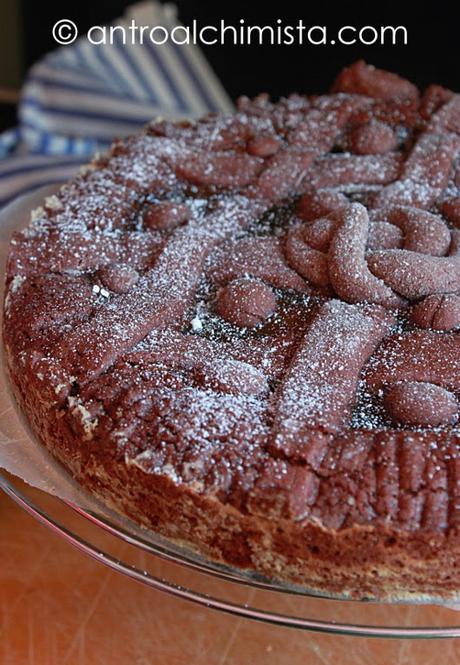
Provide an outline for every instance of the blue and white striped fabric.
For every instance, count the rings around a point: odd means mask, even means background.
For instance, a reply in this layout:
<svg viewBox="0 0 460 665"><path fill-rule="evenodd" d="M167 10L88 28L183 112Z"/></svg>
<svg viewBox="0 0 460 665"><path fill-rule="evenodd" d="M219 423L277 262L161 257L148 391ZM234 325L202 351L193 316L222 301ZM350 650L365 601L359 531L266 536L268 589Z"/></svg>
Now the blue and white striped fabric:
<svg viewBox="0 0 460 665"><path fill-rule="evenodd" d="M121 137L137 131L146 122L159 115L171 118L196 117L208 111L230 110L233 105L197 45L177 45L171 42L156 46L146 41L143 45L123 44L120 30L113 34L119 41L109 45L92 45L83 36L71 46L63 47L47 56L30 70L24 85L19 106L19 127L0 135L0 207L22 193L52 182L63 182L76 172L81 163L87 161L95 151L106 148L116 136ZM148 1L131 6L122 19L117 19L113 24L127 27L134 18L136 25L163 26L169 31L178 24L175 5Z"/></svg>

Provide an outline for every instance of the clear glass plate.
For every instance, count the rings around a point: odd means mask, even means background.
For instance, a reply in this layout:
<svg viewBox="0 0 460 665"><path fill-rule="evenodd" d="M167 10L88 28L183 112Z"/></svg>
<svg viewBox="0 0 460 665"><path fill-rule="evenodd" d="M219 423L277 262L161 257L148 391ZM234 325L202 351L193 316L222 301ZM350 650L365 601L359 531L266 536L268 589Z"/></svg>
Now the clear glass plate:
<svg viewBox="0 0 460 665"><path fill-rule="evenodd" d="M33 488L3 471L0 475L0 488L20 506L79 550L115 570L149 587L192 602L230 614L271 624L312 631L355 636L409 638L460 637L460 616L456 610L446 607L420 603L386 603L370 601L358 601L329 597L304 588L293 587L266 580L257 575L219 565L168 541L151 531L142 529L128 519L109 510L76 487L76 500L64 500ZM0 433L6 441L12 430L11 420L18 417L10 396L5 392L0 415ZM32 207L43 197L43 191L24 200ZM32 436L26 424L22 423L23 438ZM9 217L2 212L2 222L6 223ZM42 446L36 443L41 455L45 454ZM49 465L53 470L53 462L50 458Z"/></svg>
<svg viewBox="0 0 460 665"><path fill-rule="evenodd" d="M30 514L79 550L114 570L154 589L191 602L226 613L275 625L329 634L387 638L437 638L460 637L460 623L458 611L434 605L353 601L321 597L299 589L285 587L208 562L171 544L160 537L153 536L158 543L154 545L150 537L143 539L136 533L137 527L128 530L122 517L123 525L98 515L34 489L2 472L0 476L0 486L13 500Z"/></svg>

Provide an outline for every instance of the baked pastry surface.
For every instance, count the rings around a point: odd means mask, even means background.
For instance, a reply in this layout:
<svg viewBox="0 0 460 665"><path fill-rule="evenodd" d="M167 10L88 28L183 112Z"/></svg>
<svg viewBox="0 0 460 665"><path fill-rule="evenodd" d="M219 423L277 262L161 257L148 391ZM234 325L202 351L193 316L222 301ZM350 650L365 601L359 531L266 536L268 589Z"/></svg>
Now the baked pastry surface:
<svg viewBox="0 0 460 665"><path fill-rule="evenodd" d="M215 560L314 589L361 598L453 597L460 592L460 430L458 424L460 405L460 96L434 85L422 93L402 78L358 61L339 75L330 94L309 97L293 95L274 104L265 96L239 100L236 114L207 116L195 122L154 121L139 135L115 142L108 154L97 158L33 214L29 227L13 236L8 263L3 332L9 370L18 400L39 439L84 487L136 521Z"/></svg>

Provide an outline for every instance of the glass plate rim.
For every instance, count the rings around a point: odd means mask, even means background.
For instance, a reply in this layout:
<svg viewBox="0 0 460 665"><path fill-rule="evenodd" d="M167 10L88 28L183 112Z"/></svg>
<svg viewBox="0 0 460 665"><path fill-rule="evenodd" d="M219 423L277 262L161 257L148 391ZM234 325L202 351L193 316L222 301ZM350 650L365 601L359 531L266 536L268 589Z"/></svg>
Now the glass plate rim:
<svg viewBox="0 0 460 665"><path fill-rule="evenodd" d="M183 600L231 615L256 621L267 624L312 632L343 636L404 639L416 639L453 638L460 637L460 626L419 626L413 627L383 626L312 619L275 612L239 603L224 600L216 596L205 594L163 578L155 577L115 557L76 534L58 520L51 516L15 486L13 481L9 479L0 470L0 489L25 511L78 550L115 571L149 587ZM77 512L83 519L90 519L94 525L103 528L80 508ZM73 505L56 497L57 501L63 503L73 510ZM330 601L330 598L319 597L318 600ZM116 530L112 535L119 538ZM150 552L156 557L160 554Z"/></svg>

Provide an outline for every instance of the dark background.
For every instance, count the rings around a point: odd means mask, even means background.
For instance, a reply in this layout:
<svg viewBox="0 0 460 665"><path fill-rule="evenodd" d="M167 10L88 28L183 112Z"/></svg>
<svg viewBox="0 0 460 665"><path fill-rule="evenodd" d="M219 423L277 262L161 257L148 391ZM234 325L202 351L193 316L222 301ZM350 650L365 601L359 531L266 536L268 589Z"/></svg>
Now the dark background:
<svg viewBox="0 0 460 665"><path fill-rule="evenodd" d="M236 25L242 17L249 24L268 24L281 17L285 23L303 18L305 25L327 25L330 33L345 24L360 27L364 25L405 25L408 31L408 45L362 46L241 46L215 46L201 47L232 98L242 94L253 95L266 90L275 97L294 91L318 92L325 89L341 67L361 57L375 65L397 71L422 87L433 81L460 91L460 5L456 3L433 2L421 4L370 0L366 2L343 2L338 5L322 0L315 3L280 1L276 11L261 3L252 3L235 0L223 3L216 0L176 0L180 20L185 24L195 18L201 25L217 23L221 19ZM121 0L70 0L59 5L51 1L19 0L21 11L21 27L23 36L22 61L24 71L43 54L56 47L51 36L51 29L57 19L66 18L76 21L81 33L93 25L111 21L122 14L129 1Z"/></svg>
<svg viewBox="0 0 460 665"><path fill-rule="evenodd" d="M409 35L408 46L347 47L333 46L228 47L212 46L202 48L232 97L242 93L253 94L265 90L277 96L296 90L324 88L330 82L338 68L362 56L374 64L398 71L422 86L434 81L460 89L460 3L452 2L409 3L380 1L331 3L325 0L291 3L285 0L278 0L278 10L270 9L268 3L208 0L176 0L180 18L185 24L195 18L203 25L215 23L222 19L236 24L241 17L248 23L265 24L280 18L285 22L303 19L306 25L327 25L331 31L344 25L406 25ZM72 0L64 3L58 9L55 2L38 2L34 0L23 0L25 28L26 60L29 64L54 46L51 36L51 27L58 18L71 18L83 30L92 25L107 22L122 14L129 2L121 0ZM37 23L37 12L41 17Z"/></svg>

